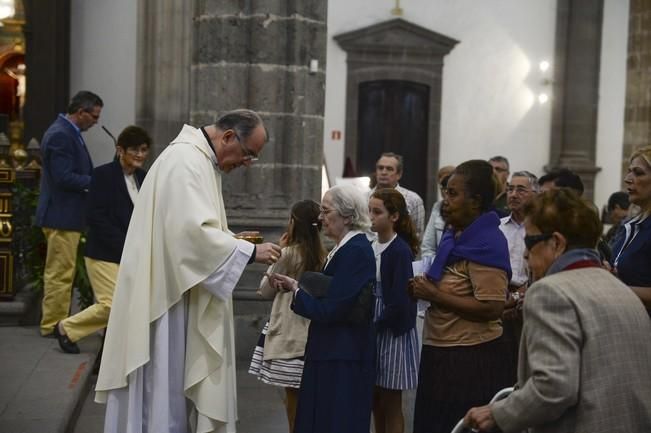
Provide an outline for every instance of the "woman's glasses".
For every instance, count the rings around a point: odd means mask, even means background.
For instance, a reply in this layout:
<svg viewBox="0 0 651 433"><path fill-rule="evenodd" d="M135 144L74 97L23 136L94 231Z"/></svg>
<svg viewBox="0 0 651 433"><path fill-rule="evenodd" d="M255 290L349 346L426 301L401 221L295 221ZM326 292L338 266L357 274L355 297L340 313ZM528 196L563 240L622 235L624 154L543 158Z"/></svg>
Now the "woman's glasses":
<svg viewBox="0 0 651 433"><path fill-rule="evenodd" d="M528 235L524 237L524 242L527 249L527 250L531 251L531 250L534 246L540 242L545 241L553 237L553 234L539 234L537 235Z"/></svg>
<svg viewBox="0 0 651 433"><path fill-rule="evenodd" d="M130 147L126 149L126 153L133 156L143 155L145 156L147 155L149 151L149 147L142 147L138 148L134 147Z"/></svg>

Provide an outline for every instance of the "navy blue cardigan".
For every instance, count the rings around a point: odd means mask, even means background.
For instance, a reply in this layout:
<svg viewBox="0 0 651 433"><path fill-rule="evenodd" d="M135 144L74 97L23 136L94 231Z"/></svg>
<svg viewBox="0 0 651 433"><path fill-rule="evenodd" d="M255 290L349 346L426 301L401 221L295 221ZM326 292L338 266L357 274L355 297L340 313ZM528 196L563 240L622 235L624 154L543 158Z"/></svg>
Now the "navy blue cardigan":
<svg viewBox="0 0 651 433"><path fill-rule="evenodd" d="M417 302L408 295L407 288L409 279L413 277L413 271L412 262L414 258L411 250L407 243L398 235L394 240L381 254L380 272L384 310L377 323L378 330L384 328L389 328L397 336L404 334L415 327L416 322Z"/></svg>
<svg viewBox="0 0 651 433"><path fill-rule="evenodd" d="M326 297L316 299L303 290L297 292L292 305L294 312L311 320L305 352L305 358L312 360L350 360L366 362L375 362L375 329L371 322L363 324L351 324L348 320L348 313L354 305L363 287L375 280L376 269L373 251L369 241L364 234L358 234L352 238L337 251L322 273L332 277Z"/></svg>
<svg viewBox="0 0 651 433"><path fill-rule="evenodd" d="M121 256L129 223L133 209L133 205L127 189L123 171L118 161L114 161L98 167L94 170L89 192L87 219L88 223L88 232L84 255L97 260L119 263ZM144 181L145 171L137 168L134 175L139 185Z"/></svg>

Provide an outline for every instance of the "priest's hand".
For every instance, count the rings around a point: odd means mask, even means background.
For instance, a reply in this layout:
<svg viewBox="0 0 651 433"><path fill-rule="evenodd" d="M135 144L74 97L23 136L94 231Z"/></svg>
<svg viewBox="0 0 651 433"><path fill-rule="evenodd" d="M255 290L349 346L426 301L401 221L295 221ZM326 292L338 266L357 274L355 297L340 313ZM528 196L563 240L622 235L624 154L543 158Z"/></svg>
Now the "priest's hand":
<svg viewBox="0 0 651 433"><path fill-rule="evenodd" d="M273 264L277 262L281 255L281 249L278 245L271 243L264 243L256 245L255 258L255 262L269 265Z"/></svg>

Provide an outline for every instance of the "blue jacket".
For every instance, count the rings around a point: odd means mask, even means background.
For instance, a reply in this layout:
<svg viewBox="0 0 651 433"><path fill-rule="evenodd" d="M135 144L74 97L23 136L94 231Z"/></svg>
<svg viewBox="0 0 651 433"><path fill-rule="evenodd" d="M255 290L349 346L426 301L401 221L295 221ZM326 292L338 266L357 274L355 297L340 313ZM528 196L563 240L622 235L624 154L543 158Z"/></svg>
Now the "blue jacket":
<svg viewBox="0 0 651 433"><path fill-rule="evenodd" d="M381 254L380 272L382 292L382 300L384 304L384 310L377 323L378 330L387 327L397 336L404 334L416 326L417 302L410 297L407 291L408 282L413 276L413 269L412 265L413 257L410 246L398 235L394 240Z"/></svg>
<svg viewBox="0 0 651 433"><path fill-rule="evenodd" d="M87 217L88 229L86 246L84 255L97 260L119 263L124 245L125 239L131 216L134 207L128 192L122 168L118 160L99 166L93 172L92 179L89 190ZM145 171L137 168L134 174L139 186L145 178Z"/></svg>
<svg viewBox="0 0 651 433"><path fill-rule="evenodd" d="M86 198L91 179L91 174L93 167L90 155L77 130L63 117L59 116L45 133L41 145L42 165L39 200L36 212L36 226L75 231L81 231L85 228Z"/></svg>
<svg viewBox="0 0 651 433"><path fill-rule="evenodd" d="M298 314L311 320L305 352L305 358L311 360L345 360L371 362L375 359L375 330L371 322L358 325L350 324L347 320L347 314L355 304L362 289L370 282L375 282L376 268L374 254L369 241L363 233L353 237L337 251L323 272L332 277L326 298L316 299L303 290L298 290L291 308Z"/></svg>
<svg viewBox="0 0 651 433"><path fill-rule="evenodd" d="M647 287L651 286L651 217L648 217L640 224L639 231L627 247L620 255L617 266L617 275L619 279L629 286L638 286ZM619 253L626 238L626 229L624 223L620 227L616 236L616 240L612 250L612 263L614 266L614 261Z"/></svg>

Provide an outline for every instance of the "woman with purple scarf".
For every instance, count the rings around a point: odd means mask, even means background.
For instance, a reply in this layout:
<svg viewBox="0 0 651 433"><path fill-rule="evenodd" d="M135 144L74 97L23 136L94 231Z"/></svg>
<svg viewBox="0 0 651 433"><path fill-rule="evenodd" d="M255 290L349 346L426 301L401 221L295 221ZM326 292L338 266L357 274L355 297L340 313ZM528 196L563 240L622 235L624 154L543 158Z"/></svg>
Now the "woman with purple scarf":
<svg viewBox="0 0 651 433"><path fill-rule="evenodd" d="M469 408L487 402L501 388L513 385L509 379L512 373L508 371L509 349L502 339L501 317L511 273L507 241L499 229L500 219L491 209L497 188L491 165L484 160L470 160L458 166L449 179L447 193L442 205L442 214L449 227L443 235L436 257L427 274L413 278L410 288L414 297L431 303L425 315L422 349L414 418L414 433L448 433Z"/></svg>

